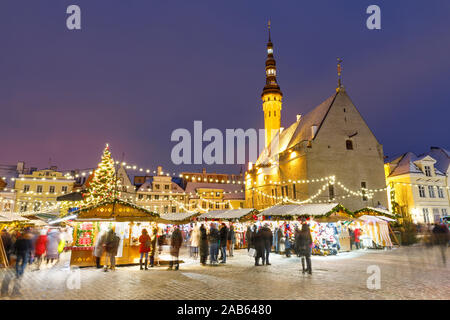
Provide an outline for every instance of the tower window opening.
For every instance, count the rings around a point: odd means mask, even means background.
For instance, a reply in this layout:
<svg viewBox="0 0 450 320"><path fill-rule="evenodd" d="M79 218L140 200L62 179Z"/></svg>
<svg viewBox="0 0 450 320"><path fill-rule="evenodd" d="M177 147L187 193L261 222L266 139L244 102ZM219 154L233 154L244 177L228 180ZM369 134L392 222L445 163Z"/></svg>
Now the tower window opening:
<svg viewBox="0 0 450 320"><path fill-rule="evenodd" d="M346 140L346 149L349 150L353 150L353 145L352 140Z"/></svg>
<svg viewBox="0 0 450 320"><path fill-rule="evenodd" d="M271 115L271 111L269 111L269 116L268 114L269 118Z"/></svg>
<svg viewBox="0 0 450 320"><path fill-rule="evenodd" d="M276 117L276 111L274 111L274 117Z"/></svg>

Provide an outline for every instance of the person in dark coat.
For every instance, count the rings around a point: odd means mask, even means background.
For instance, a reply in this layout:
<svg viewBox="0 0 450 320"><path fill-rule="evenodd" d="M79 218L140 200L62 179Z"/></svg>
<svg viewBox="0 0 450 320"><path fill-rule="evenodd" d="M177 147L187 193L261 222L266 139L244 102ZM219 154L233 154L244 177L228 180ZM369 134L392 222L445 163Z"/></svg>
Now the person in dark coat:
<svg viewBox="0 0 450 320"><path fill-rule="evenodd" d="M249 252L250 248L254 247L252 239L253 239L253 232L250 225L247 227L246 236L247 249Z"/></svg>
<svg viewBox="0 0 450 320"><path fill-rule="evenodd" d="M218 260L218 249L220 237L219 231L218 231L215 223L211 223L210 229L208 237L210 248L210 264L214 264L218 263L217 258Z"/></svg>
<svg viewBox="0 0 450 320"><path fill-rule="evenodd" d="M301 231L296 225L294 233L294 249L298 257L300 257L300 239Z"/></svg>
<svg viewBox="0 0 450 320"><path fill-rule="evenodd" d="M261 227L258 231L254 232L253 240L254 246L256 250L255 262L255 266L259 266L259 259L262 258L262 262L263 266L265 262L264 254L265 248L265 244L264 233Z"/></svg>
<svg viewBox="0 0 450 320"><path fill-rule="evenodd" d="M33 235L29 232L25 231L21 233L14 244L14 247L13 251L16 256L16 277L18 278L22 277L27 264L29 260L29 258L32 248L32 239Z"/></svg>
<svg viewBox="0 0 450 320"><path fill-rule="evenodd" d="M266 223L261 229L262 239L264 247L264 249L262 259L262 264L271 265L269 262L269 254L270 254L273 242L273 236L268 224Z"/></svg>
<svg viewBox="0 0 450 320"><path fill-rule="evenodd" d="M228 229L225 223L222 223L222 225L219 234L220 232L220 236L219 247L220 245L221 256L220 260L223 260L220 262L224 264L226 263L227 247L228 233Z"/></svg>
<svg viewBox="0 0 450 320"><path fill-rule="evenodd" d="M200 257L200 262L202 265L206 265L208 254L208 238L207 231L204 225L205 224L201 224L200 231L200 241L199 245Z"/></svg>
<svg viewBox="0 0 450 320"><path fill-rule="evenodd" d="M302 269L302 273L307 273L312 274L311 259L311 254L312 238L309 226L306 222L302 226L301 232L299 233L298 238L297 245L298 249L298 253L301 257ZM306 261L306 269L305 266L305 259Z"/></svg>
<svg viewBox="0 0 450 320"><path fill-rule="evenodd" d="M179 269L179 252L183 241L183 237L181 232L179 228L179 226L176 226L172 233L171 238L171 246L170 250L172 258L170 262L170 264L168 270L172 270L172 269L175 263L175 267L174 271Z"/></svg>

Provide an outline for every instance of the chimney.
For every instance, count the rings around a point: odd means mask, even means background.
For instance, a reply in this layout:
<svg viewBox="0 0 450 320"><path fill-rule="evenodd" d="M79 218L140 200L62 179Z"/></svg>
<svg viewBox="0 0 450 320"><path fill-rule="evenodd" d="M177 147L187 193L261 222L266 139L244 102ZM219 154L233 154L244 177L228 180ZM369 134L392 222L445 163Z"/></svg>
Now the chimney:
<svg viewBox="0 0 450 320"><path fill-rule="evenodd" d="M25 163L22 161L20 161L17 163L16 170L19 174L23 174L24 173Z"/></svg>
<svg viewBox="0 0 450 320"><path fill-rule="evenodd" d="M296 115L297 122L300 121L301 117L301 115L299 114Z"/></svg>
<svg viewBox="0 0 450 320"><path fill-rule="evenodd" d="M158 166L157 169L157 175L160 176L162 175L162 166Z"/></svg>
<svg viewBox="0 0 450 320"><path fill-rule="evenodd" d="M317 132L318 126L316 125L312 125L311 128L311 140L314 139L315 136Z"/></svg>

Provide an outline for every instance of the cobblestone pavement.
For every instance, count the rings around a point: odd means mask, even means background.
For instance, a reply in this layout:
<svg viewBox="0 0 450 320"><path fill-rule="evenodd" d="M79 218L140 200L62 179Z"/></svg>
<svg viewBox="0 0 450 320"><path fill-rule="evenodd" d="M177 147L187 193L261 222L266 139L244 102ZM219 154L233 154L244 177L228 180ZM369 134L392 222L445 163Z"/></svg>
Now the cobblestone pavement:
<svg viewBox="0 0 450 320"><path fill-rule="evenodd" d="M120 267L110 273L93 268L69 268L66 260L53 267L34 272L30 266L21 280L12 280L9 286L9 293L0 299L122 299L126 300L149 299L161 300L166 299L186 300L193 299L223 299L227 300L252 299L442 299L450 299L450 263L444 266L438 248L412 247L404 247L391 250L373 250L344 253L334 256L324 257L312 256L313 275L305 275L301 273L300 258L293 256L289 258L271 253L271 266L255 267L252 259L246 255L246 250L235 251L235 256L228 259L227 264L215 266L202 266L196 261L186 258L179 271L167 271L165 267L157 267L142 271L136 266ZM372 265L379 266L381 273L381 288L377 290L367 288L367 280L370 275L366 269ZM13 272L2 270L0 278L4 280ZM17 290L12 294L14 286Z"/></svg>

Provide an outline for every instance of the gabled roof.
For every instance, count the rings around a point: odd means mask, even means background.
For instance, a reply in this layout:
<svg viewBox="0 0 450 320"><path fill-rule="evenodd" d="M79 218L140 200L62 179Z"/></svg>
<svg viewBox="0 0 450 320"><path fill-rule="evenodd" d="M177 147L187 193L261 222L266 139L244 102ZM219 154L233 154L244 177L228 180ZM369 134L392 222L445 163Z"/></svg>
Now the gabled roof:
<svg viewBox="0 0 450 320"><path fill-rule="evenodd" d="M400 157L392 161L391 164L396 164L395 168L392 171L389 176L395 176L410 173L422 173L422 172L414 163L414 161L418 160L417 156L413 153L411 152L407 152Z"/></svg>
<svg viewBox="0 0 450 320"><path fill-rule="evenodd" d="M415 164L415 162L423 160L427 158L434 160L434 158L428 155L416 156L413 152L408 152L390 162L391 165L396 165L389 175L389 177L401 175L411 173L418 173L423 174L422 170ZM435 167L435 175L444 175L440 170Z"/></svg>
<svg viewBox="0 0 450 320"><path fill-rule="evenodd" d="M258 159L255 165L268 164L271 159L277 155L269 155L269 150L274 147L272 146L278 142L278 148L273 150L278 150L278 152L282 152L287 149L292 147L303 141L313 140L317 135L326 116L337 96L341 91L339 93L335 93L298 120L286 129L276 134L268 148L265 148ZM311 126L317 126L317 130L314 137L312 137Z"/></svg>

